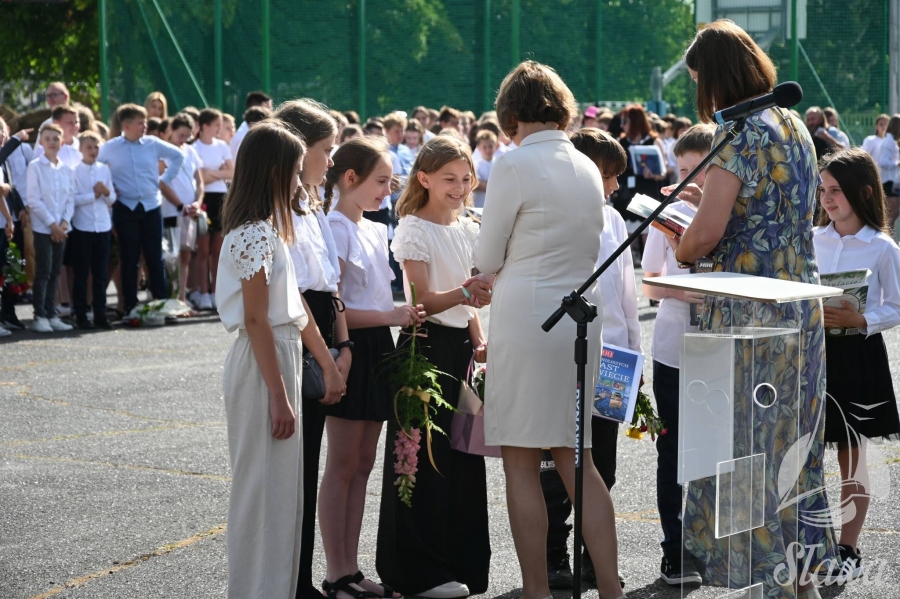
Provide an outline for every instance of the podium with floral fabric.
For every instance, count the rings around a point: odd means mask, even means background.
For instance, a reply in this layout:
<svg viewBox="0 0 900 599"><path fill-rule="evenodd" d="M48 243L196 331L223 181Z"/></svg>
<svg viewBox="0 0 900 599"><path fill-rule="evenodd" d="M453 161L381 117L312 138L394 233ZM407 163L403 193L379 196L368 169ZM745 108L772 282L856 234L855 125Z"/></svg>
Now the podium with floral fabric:
<svg viewBox="0 0 900 599"><path fill-rule="evenodd" d="M682 587L682 596L694 599L793 599L796 570L790 544L798 541L798 503L802 498L798 483L813 436L801 426L801 390L806 332L799 316L826 297L840 294L840 289L740 274L718 272L649 278L642 281L648 285L705 294L698 316L699 327L671 333L682 335L678 435L678 482L683 485L682 512L682 563L696 566L703 577L703 585L687 584ZM824 427L824 412L815 419Z"/></svg>

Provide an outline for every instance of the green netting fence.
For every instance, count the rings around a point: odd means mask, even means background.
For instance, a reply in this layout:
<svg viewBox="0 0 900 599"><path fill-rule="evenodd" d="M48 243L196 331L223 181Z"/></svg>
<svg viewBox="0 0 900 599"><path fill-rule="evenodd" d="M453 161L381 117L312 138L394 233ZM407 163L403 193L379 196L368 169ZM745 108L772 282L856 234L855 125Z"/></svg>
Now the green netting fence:
<svg viewBox="0 0 900 599"><path fill-rule="evenodd" d="M477 113L489 109L502 77L523 57L551 64L562 76L582 103L619 103L663 99L674 113L693 116L693 82L675 68L699 21L725 15L752 31L777 63L781 81L795 74L806 94L800 107L835 105L856 142L871 131L875 115L888 109L889 0L797 0L802 20L795 53L790 39L790 0L652 0L254 0L100 0L106 16L107 56L105 73L107 109L127 101L141 101L150 91L161 90L170 101L170 112L188 105L215 106L240 117L246 93L260 88L279 101L301 96L313 97L339 110L355 109L365 117L423 104L432 107L448 105ZM665 87L654 95L654 67L658 81L667 73Z"/></svg>

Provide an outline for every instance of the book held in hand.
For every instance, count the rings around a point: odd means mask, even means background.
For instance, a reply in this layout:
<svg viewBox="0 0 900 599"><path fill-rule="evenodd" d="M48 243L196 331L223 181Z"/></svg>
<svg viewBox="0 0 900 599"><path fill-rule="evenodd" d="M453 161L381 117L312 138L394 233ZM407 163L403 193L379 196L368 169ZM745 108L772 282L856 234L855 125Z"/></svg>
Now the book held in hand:
<svg viewBox="0 0 900 599"><path fill-rule="evenodd" d="M645 356L635 351L603 343L600 369L593 402L593 415L599 417L619 422L632 422L638 394Z"/></svg>
<svg viewBox="0 0 900 599"><path fill-rule="evenodd" d="M642 175L645 167L654 175L658 176L664 174L665 170L664 164L665 164L662 153L656 145L637 145L629 147L629 151L633 170L636 175Z"/></svg>
<svg viewBox="0 0 900 599"><path fill-rule="evenodd" d="M671 238L679 240L692 221L692 218L675 210L672 206L668 204L651 225ZM658 201L643 194L636 194L628 205L626 210L646 219L660 205Z"/></svg>
<svg viewBox="0 0 900 599"><path fill-rule="evenodd" d="M820 275L821 285L838 288L844 291L841 295L827 298L823 303L825 307L844 308L842 302L847 302L861 314L864 314L866 305L868 288L867 279L871 271L867 269L861 269ZM825 329L826 335L833 336L842 336L859 334L859 329L843 327L830 327Z"/></svg>

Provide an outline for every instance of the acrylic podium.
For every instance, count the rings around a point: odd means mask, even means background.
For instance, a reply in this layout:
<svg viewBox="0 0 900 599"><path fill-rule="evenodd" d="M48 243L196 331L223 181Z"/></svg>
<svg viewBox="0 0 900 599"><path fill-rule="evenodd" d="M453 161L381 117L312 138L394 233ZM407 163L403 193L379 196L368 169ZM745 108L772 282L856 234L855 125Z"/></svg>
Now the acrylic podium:
<svg viewBox="0 0 900 599"><path fill-rule="evenodd" d="M683 585L682 596L697 599L794 599L795 593L785 555L791 542L798 541L798 478L807 454L801 423L801 381L804 363L805 330L801 320L805 310L821 307L820 299L842 293L836 288L722 272L647 278L644 284L698 293L706 296L695 314L694 325L671 334L681 336L680 398L678 436L678 482L683 485L682 512L682 559L685 564L696 565L703 577L703 585Z"/></svg>

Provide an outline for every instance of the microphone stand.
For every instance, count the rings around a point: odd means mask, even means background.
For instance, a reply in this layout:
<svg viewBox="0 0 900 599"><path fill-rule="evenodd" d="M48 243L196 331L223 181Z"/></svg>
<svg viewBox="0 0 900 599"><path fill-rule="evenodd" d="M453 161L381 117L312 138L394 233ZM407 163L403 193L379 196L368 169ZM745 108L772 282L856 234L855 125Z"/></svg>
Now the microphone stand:
<svg viewBox="0 0 900 599"><path fill-rule="evenodd" d="M541 326L544 331L549 332L566 313L576 322L575 354L577 391L576 410L576 440L575 487L573 503L574 513L574 543L573 598L580 599L581 591L582 561L582 529L583 465L584 443L583 435L585 412L585 371L588 353L587 326L597 317L597 308L582 296L609 267L655 219L687 186L745 127L746 117L735 120L726 132L725 137L706 157L636 229L578 289L562 299L561 305Z"/></svg>

